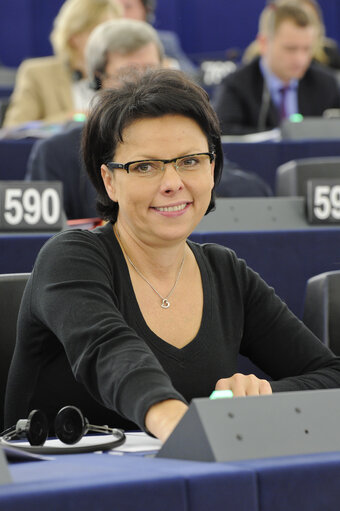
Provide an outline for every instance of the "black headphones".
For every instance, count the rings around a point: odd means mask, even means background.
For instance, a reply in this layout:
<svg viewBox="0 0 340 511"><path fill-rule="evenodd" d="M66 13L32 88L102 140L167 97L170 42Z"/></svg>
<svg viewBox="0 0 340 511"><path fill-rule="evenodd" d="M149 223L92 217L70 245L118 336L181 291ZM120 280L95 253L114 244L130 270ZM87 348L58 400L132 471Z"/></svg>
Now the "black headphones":
<svg viewBox="0 0 340 511"><path fill-rule="evenodd" d="M46 454L79 453L110 450L123 444L126 438L123 430L111 428L108 425L102 426L91 425L87 419L77 407L69 405L62 408L58 413L54 422L54 427L56 436L60 441L69 446L48 446L44 445L48 437L49 426L45 413L40 410L32 410L27 419L21 419L17 421L16 425L3 431L0 437L0 445L14 447L29 452ZM79 446L74 445L82 439L85 434L89 431L111 435L107 442L94 442ZM18 440L26 437L30 445L21 445L10 440Z"/></svg>

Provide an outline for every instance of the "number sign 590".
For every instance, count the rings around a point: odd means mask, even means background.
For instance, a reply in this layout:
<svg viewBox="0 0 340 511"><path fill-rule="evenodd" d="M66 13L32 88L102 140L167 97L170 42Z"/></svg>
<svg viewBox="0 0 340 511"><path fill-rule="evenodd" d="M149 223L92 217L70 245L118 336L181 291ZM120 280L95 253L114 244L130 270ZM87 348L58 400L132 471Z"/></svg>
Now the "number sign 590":
<svg viewBox="0 0 340 511"><path fill-rule="evenodd" d="M57 191L53 188L46 188L41 190L31 187L25 189L17 188L8 188L5 190L4 205L4 218L7 223L12 226L16 226L23 223L33 226L41 222L48 225L54 225L59 219L61 211L61 206L60 197Z"/></svg>

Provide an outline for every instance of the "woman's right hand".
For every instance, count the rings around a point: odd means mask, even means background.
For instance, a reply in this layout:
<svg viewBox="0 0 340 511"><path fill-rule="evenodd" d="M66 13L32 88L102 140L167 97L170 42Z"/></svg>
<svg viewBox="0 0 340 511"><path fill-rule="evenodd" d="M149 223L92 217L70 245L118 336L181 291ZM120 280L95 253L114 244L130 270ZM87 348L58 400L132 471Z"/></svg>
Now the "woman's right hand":
<svg viewBox="0 0 340 511"><path fill-rule="evenodd" d="M150 407L145 417L145 423L147 430L164 443L170 435L189 407L184 402L173 399L162 401Z"/></svg>

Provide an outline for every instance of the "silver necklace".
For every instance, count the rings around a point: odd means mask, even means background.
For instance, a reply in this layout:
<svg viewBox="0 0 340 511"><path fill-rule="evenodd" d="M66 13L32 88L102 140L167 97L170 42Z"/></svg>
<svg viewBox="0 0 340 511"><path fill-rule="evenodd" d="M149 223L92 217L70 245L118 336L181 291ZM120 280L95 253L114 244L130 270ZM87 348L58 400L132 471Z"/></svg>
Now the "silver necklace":
<svg viewBox="0 0 340 511"><path fill-rule="evenodd" d="M169 308L170 306L169 298L175 289L181 275L184 263L185 253L184 253L180 267L179 271L174 284L167 296L165 297L162 296L148 280L140 271L135 265L126 252L123 246L117 227L114 227L115 232L121 243L122 249L127 259L131 265L138 274L152 289L161 299L161 307L165 309Z"/></svg>

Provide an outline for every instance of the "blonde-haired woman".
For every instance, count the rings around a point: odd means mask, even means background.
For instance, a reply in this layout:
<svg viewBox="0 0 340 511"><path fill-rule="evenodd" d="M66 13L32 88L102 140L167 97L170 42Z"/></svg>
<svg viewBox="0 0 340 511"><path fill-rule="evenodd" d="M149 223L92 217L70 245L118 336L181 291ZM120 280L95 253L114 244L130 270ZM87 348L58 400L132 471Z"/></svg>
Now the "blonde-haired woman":
<svg viewBox="0 0 340 511"><path fill-rule="evenodd" d="M33 121L44 121L48 123L61 123L72 119L75 113L86 110L87 105L93 94L86 81L86 71L84 55L85 44L92 30L99 24L109 19L120 17L121 9L115 0L66 0L55 19L53 29L50 37L54 52L53 56L29 59L25 60L19 67L15 87L4 120L4 127L12 127Z"/></svg>

